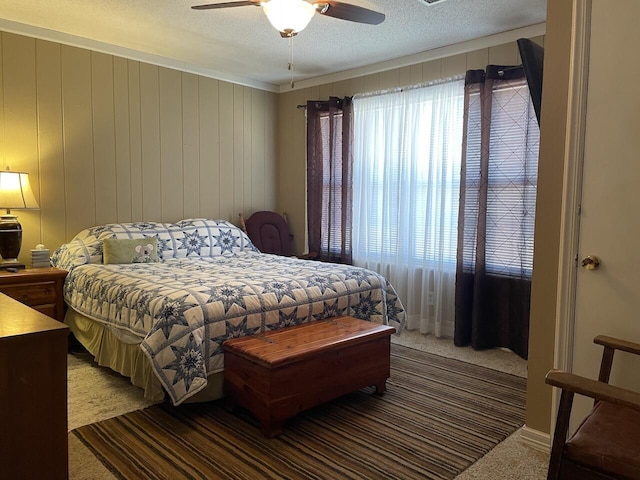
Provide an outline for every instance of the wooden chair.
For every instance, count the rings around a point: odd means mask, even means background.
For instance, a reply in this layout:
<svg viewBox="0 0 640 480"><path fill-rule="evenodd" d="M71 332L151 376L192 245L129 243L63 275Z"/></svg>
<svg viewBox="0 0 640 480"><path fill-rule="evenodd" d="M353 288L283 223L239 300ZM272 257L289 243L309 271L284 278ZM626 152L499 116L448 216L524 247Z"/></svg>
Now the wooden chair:
<svg viewBox="0 0 640 480"><path fill-rule="evenodd" d="M617 350L640 355L640 344L598 335L593 342L604 347L598 381L555 370L550 371L546 376L546 383L562 389L551 453L547 479L574 479L578 480L605 479L640 479L640 393L608 384L615 351ZM593 409L569 439L567 435L574 394L588 396L595 400Z"/></svg>
<svg viewBox="0 0 640 480"><path fill-rule="evenodd" d="M293 256L292 246L291 241L293 237L291 233L285 216L272 211L259 211L252 214L249 218L245 219L241 213L239 214L241 227L249 237L253 243L262 253L266 253L284 256ZM305 259L316 259L319 254L312 252L298 256L298 258Z"/></svg>

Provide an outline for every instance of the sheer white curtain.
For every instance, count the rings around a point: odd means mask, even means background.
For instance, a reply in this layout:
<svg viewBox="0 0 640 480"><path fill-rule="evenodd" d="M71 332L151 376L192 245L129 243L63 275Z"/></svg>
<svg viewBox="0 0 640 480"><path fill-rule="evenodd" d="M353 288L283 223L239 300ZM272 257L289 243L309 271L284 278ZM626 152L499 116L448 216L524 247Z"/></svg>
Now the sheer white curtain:
<svg viewBox="0 0 640 480"><path fill-rule="evenodd" d="M455 79L436 84L407 90L354 97L353 232L353 263L376 271L386 276L396 289L407 311L407 328L441 336L453 336L458 207L462 142L464 81Z"/></svg>

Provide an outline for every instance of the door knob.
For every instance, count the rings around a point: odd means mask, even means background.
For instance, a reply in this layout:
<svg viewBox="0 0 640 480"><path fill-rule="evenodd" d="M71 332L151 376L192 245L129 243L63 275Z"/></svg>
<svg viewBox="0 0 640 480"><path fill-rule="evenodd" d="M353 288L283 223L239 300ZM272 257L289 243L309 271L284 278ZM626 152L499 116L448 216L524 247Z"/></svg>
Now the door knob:
<svg viewBox="0 0 640 480"><path fill-rule="evenodd" d="M581 263L582 267L586 269L587 270L593 270L599 267L600 263L601 263L599 257L591 255L588 255L583 259Z"/></svg>

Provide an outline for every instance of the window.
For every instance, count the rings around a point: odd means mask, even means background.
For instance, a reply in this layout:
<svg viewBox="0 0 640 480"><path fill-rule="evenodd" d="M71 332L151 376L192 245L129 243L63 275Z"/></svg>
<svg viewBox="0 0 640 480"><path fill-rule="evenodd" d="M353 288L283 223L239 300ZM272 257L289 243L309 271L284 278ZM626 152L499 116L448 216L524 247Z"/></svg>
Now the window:
<svg viewBox="0 0 640 480"><path fill-rule="evenodd" d="M375 258L385 262L401 256L407 263L423 266L427 263L435 265L447 265L451 271L455 270L463 113L463 82L457 81L396 93L354 100L354 202L359 201L358 213L354 213L354 225L359 225L358 232L354 232L354 251L360 259Z"/></svg>
<svg viewBox="0 0 640 480"><path fill-rule="evenodd" d="M318 252L321 260L343 263L352 263L351 251L351 181L352 137L351 133L352 105L350 97L341 98L330 97L328 101L307 101L307 214L309 251Z"/></svg>
<svg viewBox="0 0 640 480"><path fill-rule="evenodd" d="M438 336L453 336L453 329L458 207L463 125L463 80L453 80L417 88L354 99L353 232L353 263L384 274L395 288L407 312L407 328L434 333Z"/></svg>
<svg viewBox="0 0 640 480"><path fill-rule="evenodd" d="M533 256L534 225L537 179L539 128L522 67L490 65L484 70L471 70L466 73L465 98L465 131L461 175L460 239L456 277L455 344L460 346L469 345L477 349L499 347L508 347L526 359L528 348L529 313Z"/></svg>
<svg viewBox="0 0 640 480"><path fill-rule="evenodd" d="M342 154L342 148L336 148L335 146L341 147L343 142L342 127L343 115L341 111L332 115L328 112L320 112L320 133L322 140L322 160L323 164L322 187L322 219L321 242L324 251L332 258L337 258L341 256L343 247L342 240L344 238L346 250L351 251L350 236L344 236L342 220L343 189ZM331 122L335 122L332 129Z"/></svg>
<svg viewBox="0 0 640 480"><path fill-rule="evenodd" d="M533 248L539 140L539 130L525 80L514 80L503 84L493 90L488 145L481 143L482 130L481 126L480 90L472 92L469 97L469 125L467 141L467 169L466 214L477 218L481 179L481 154L483 148L490 150L488 158L485 240L485 261L487 273L521 276L521 271L530 278L533 267ZM475 262L476 249L465 250L465 267L470 269ZM470 241L477 242L475 230Z"/></svg>

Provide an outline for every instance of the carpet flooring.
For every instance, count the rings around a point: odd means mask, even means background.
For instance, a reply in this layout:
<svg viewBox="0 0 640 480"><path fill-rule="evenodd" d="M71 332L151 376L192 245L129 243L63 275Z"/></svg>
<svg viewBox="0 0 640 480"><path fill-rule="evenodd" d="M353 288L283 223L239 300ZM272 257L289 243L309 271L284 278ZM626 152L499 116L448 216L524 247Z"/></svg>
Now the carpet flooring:
<svg viewBox="0 0 640 480"><path fill-rule="evenodd" d="M70 434L79 439L106 467L116 478L175 479L189 478L226 479L452 479L488 452L522 425L524 420L525 378L392 344L391 377L387 383L387 392L382 396L374 395L370 387L302 413L286 423L284 433L273 440L262 437L254 418L247 413L230 413L218 402L177 406L161 404L75 429Z"/></svg>

